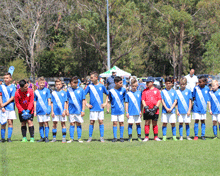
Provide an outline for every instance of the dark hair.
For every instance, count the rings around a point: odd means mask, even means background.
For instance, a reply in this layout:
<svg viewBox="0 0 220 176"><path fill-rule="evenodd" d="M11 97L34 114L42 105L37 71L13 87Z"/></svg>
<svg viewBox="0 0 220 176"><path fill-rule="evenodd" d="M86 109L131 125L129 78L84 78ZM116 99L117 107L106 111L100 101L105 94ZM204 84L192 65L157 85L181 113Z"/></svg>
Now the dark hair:
<svg viewBox="0 0 220 176"><path fill-rule="evenodd" d="M99 74L95 71L94 71L90 73L90 75L94 75L95 77L99 77Z"/></svg>
<svg viewBox="0 0 220 176"><path fill-rule="evenodd" d="M20 87L22 88L28 83L24 80L20 80L19 83Z"/></svg>
<svg viewBox="0 0 220 176"><path fill-rule="evenodd" d="M165 84L167 82L171 82L172 84L172 78L171 77L167 77L166 79L165 77Z"/></svg>
<svg viewBox="0 0 220 176"><path fill-rule="evenodd" d="M78 83L78 78L79 77L75 76L71 78L70 83L74 81L77 81Z"/></svg>
<svg viewBox="0 0 220 176"><path fill-rule="evenodd" d="M204 82L208 82L207 81L206 77L202 76L201 76L198 78Z"/></svg>
<svg viewBox="0 0 220 176"><path fill-rule="evenodd" d="M114 82L118 83L118 82L122 81L122 78L118 76L117 75L114 79Z"/></svg>
<svg viewBox="0 0 220 176"><path fill-rule="evenodd" d="M55 83L59 82L63 83L62 82L59 78L55 80Z"/></svg>
<svg viewBox="0 0 220 176"><path fill-rule="evenodd" d="M11 73L7 72L6 74L5 72L5 76L10 76L11 78Z"/></svg>

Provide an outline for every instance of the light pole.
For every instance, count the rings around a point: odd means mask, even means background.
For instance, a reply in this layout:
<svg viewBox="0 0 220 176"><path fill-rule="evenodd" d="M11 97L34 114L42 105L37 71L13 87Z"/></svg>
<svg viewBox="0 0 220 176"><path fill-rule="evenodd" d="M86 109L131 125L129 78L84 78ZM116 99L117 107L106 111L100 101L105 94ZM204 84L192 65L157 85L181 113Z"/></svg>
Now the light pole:
<svg viewBox="0 0 220 176"><path fill-rule="evenodd" d="M107 62L108 70L109 70L111 66L110 63L110 43L109 28L109 15L108 4L108 0L106 0L107 4Z"/></svg>

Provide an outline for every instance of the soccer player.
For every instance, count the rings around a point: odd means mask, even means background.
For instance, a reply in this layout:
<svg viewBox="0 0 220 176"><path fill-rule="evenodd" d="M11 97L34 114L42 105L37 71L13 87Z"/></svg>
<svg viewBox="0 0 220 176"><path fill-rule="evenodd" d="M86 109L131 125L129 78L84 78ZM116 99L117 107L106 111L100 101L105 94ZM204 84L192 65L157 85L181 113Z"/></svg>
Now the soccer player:
<svg viewBox="0 0 220 176"><path fill-rule="evenodd" d="M99 76L97 72L93 72L90 74L90 78L92 82L92 84L88 85L85 91L85 94L90 94L90 104L88 104L86 103L88 108L90 109L90 119L89 134L89 138L87 142L91 142L92 141L92 137L94 126L95 120L99 120L100 137L100 141L103 142L104 142L104 126L103 122L104 118L104 113L103 109L106 105L108 101L108 98L106 98L106 101L103 105L103 93L107 95L108 95L108 92L104 85L100 83L98 83L98 78Z"/></svg>
<svg viewBox="0 0 220 176"><path fill-rule="evenodd" d="M81 87L77 86L78 84L78 78L79 77L75 76L71 78L70 82L71 86L67 91L68 104L67 109L67 116L69 116L70 126L69 133L70 131L70 137L71 139L66 143L70 143L73 142L74 138L75 124L76 122L78 138L78 142L83 143L83 140L81 139L82 131L81 123L83 123L83 117L85 114L85 106L86 102L85 97L85 92Z"/></svg>
<svg viewBox="0 0 220 176"><path fill-rule="evenodd" d="M21 129L22 135L23 137L22 142L27 142L26 134L27 132L27 128L26 124L28 123L29 130L30 136L30 142L34 142L34 129L33 120L34 114L33 116L34 110L34 93L32 89L33 88L28 88L29 85L28 84L25 80L20 80L19 82L20 88L16 91L15 96L15 103L18 110L19 117L21 124ZM24 114L29 115L28 118L24 118Z"/></svg>
<svg viewBox="0 0 220 176"><path fill-rule="evenodd" d="M209 111L212 116L213 126L214 139L217 139L217 122L218 120L219 128L219 132L220 130L220 90L218 88L219 86L218 81L214 80L213 80L211 84L212 88L212 89L209 93L209 97L210 101L209 106Z"/></svg>
<svg viewBox="0 0 220 176"><path fill-rule="evenodd" d="M166 78L165 80L165 84L166 88L165 89L161 91L162 103L163 107L162 108L162 115L161 120L163 124L162 127L163 137L163 141L166 141L167 123L171 123L172 128L173 140L176 141L177 141L176 136L176 128L175 124L176 122L175 105L176 107L178 97L176 92L173 88L172 90L172 79L170 78Z"/></svg>
<svg viewBox="0 0 220 176"><path fill-rule="evenodd" d="M140 127L142 113L141 111L142 107L141 98L141 91L137 91L138 84L136 79L132 79L131 82L131 87L132 87L131 91L128 92L125 97L125 102L126 116L128 120L128 128L129 142L132 142L132 129L133 123L136 123L137 133L138 137L138 141L142 142L141 137L141 125Z"/></svg>
<svg viewBox="0 0 220 176"><path fill-rule="evenodd" d="M109 99L111 103L111 120L113 123L113 133L114 137L112 141L113 142L117 142L117 124L119 121L120 129L120 142L124 142L123 136L124 130L124 101L126 93L126 89L121 86L123 86L122 79L121 77L117 76L114 79L115 87L111 89L110 88L109 95Z"/></svg>
<svg viewBox="0 0 220 176"><path fill-rule="evenodd" d="M15 109L14 106L15 106L14 99L15 94L16 90L15 86L11 84L12 79L10 73L6 73L4 76L4 80L5 84L0 86L0 91L2 95L1 102L2 113L1 114L1 142L5 142L5 139L6 125L8 122L8 137L7 142L12 142L11 139L12 134L13 130L13 120L16 119Z"/></svg>
<svg viewBox="0 0 220 176"><path fill-rule="evenodd" d="M147 88L145 89L144 90L142 94L142 103L144 107L144 111L145 129L145 138L143 141L145 142L149 140L149 138L150 124L152 119L152 123L154 135L154 140L157 141L161 141L158 137L158 127L157 123L159 116L159 107L161 103L161 98L160 91L156 88L155 88L153 84L154 82L154 78L152 77L148 77L146 81L147 83Z"/></svg>
<svg viewBox="0 0 220 176"><path fill-rule="evenodd" d="M201 122L201 134L202 140L206 140L205 137L205 127L206 129L205 122L206 116L207 104L209 101L209 89L207 85L206 87L206 78L203 76L202 75L199 79L199 85L194 88L193 95L192 95L194 102L192 112L193 112L192 117L195 121L194 128L195 135L194 140L198 140L198 124L200 120Z"/></svg>
<svg viewBox="0 0 220 176"><path fill-rule="evenodd" d="M57 127L57 123L60 121L61 121L62 133L63 137L62 139L62 143L66 143L66 126L65 122L67 121L66 113L67 105L67 93L63 90L62 89L62 83L60 79L56 79L58 80L55 80L55 84L56 90L52 92L51 99L51 114L53 122L53 130L52 128L53 140L50 142L56 142Z"/></svg>
<svg viewBox="0 0 220 176"><path fill-rule="evenodd" d="M184 122L186 126L186 130L187 140L193 140L189 137L190 133L190 128L189 124L191 121L191 116L190 118L192 103L192 95L191 90L187 89L186 87L187 83L187 79L184 77L180 79L180 89L176 91L177 93L178 98L177 103L177 113L179 125L179 129L180 139L178 140L183 140L183 124Z"/></svg>
<svg viewBox="0 0 220 176"><path fill-rule="evenodd" d="M41 138L40 139L38 142L43 142L48 143L49 141L48 137L49 133L49 126L48 122L50 121L51 105L51 95L49 89L45 87L45 81L44 77L40 77L38 80L38 83L39 87L34 93L34 116L37 116L39 124L39 129ZM44 133L44 128L45 130L45 136Z"/></svg>

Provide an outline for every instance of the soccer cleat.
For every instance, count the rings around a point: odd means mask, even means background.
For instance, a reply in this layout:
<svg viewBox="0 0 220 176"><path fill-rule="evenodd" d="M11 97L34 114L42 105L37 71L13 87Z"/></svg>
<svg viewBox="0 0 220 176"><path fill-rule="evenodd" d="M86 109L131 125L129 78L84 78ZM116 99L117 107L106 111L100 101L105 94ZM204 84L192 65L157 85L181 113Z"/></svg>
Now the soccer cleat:
<svg viewBox="0 0 220 176"><path fill-rule="evenodd" d="M149 141L149 137L144 137L146 138L142 141L145 142Z"/></svg>
<svg viewBox="0 0 220 176"><path fill-rule="evenodd" d="M103 137L100 137L100 142L105 142Z"/></svg>
<svg viewBox="0 0 220 176"><path fill-rule="evenodd" d="M216 136L212 139L217 139L219 137Z"/></svg>
<svg viewBox="0 0 220 176"><path fill-rule="evenodd" d="M50 141L52 142L56 142L56 138L54 138Z"/></svg>
<svg viewBox="0 0 220 176"><path fill-rule="evenodd" d="M78 140L79 143L83 143L83 141L81 138L79 139Z"/></svg>
<svg viewBox="0 0 220 176"><path fill-rule="evenodd" d="M122 138L120 138L120 142L124 142L124 139Z"/></svg>
<svg viewBox="0 0 220 176"><path fill-rule="evenodd" d="M44 142L45 140L45 138L39 138L41 139L36 142Z"/></svg>
<svg viewBox="0 0 220 176"><path fill-rule="evenodd" d="M112 142L117 142L117 138L113 138Z"/></svg>
<svg viewBox="0 0 220 176"><path fill-rule="evenodd" d="M142 141L141 137L139 137L137 138L139 142L143 142Z"/></svg>
<svg viewBox="0 0 220 176"><path fill-rule="evenodd" d="M163 141L166 141L166 136L163 136Z"/></svg>
<svg viewBox="0 0 220 176"><path fill-rule="evenodd" d="M176 136L173 136L173 140L176 141L177 141L177 140Z"/></svg>
<svg viewBox="0 0 220 176"><path fill-rule="evenodd" d="M92 141L92 137L88 137L90 138L86 141L88 142L91 142Z"/></svg>
<svg viewBox="0 0 220 176"><path fill-rule="evenodd" d="M129 137L128 142L132 142L132 137Z"/></svg>
<svg viewBox="0 0 220 176"><path fill-rule="evenodd" d="M8 137L7 142L12 142L10 137L9 139Z"/></svg>
<svg viewBox="0 0 220 176"><path fill-rule="evenodd" d="M27 138L25 137L23 137L21 142L27 142Z"/></svg>
<svg viewBox="0 0 220 176"><path fill-rule="evenodd" d="M72 143L73 141L73 139L69 139L71 140L67 141L67 143Z"/></svg>
<svg viewBox="0 0 220 176"><path fill-rule="evenodd" d="M45 141L46 144L47 142L48 144L49 140L46 136Z"/></svg>
<svg viewBox="0 0 220 176"><path fill-rule="evenodd" d="M198 140L198 136L196 136L195 135L194 140Z"/></svg>
<svg viewBox="0 0 220 176"><path fill-rule="evenodd" d="M183 140L183 136L180 136L179 140L182 141Z"/></svg>
<svg viewBox="0 0 220 176"><path fill-rule="evenodd" d="M5 141L5 139L1 139L0 142L0 143L4 143Z"/></svg>
<svg viewBox="0 0 220 176"><path fill-rule="evenodd" d="M30 142L35 142L34 138L30 138Z"/></svg>
<svg viewBox="0 0 220 176"><path fill-rule="evenodd" d="M206 140L207 139L203 136L202 135L202 140Z"/></svg>
<svg viewBox="0 0 220 176"><path fill-rule="evenodd" d="M66 138L62 138L62 143L66 143Z"/></svg>
<svg viewBox="0 0 220 176"><path fill-rule="evenodd" d="M187 136L187 140L193 140L188 136Z"/></svg>
<svg viewBox="0 0 220 176"><path fill-rule="evenodd" d="M160 141L162 140L158 137L155 137L154 140L156 141Z"/></svg>
<svg viewBox="0 0 220 176"><path fill-rule="evenodd" d="M108 111L105 112L108 114L110 114L110 112Z"/></svg>

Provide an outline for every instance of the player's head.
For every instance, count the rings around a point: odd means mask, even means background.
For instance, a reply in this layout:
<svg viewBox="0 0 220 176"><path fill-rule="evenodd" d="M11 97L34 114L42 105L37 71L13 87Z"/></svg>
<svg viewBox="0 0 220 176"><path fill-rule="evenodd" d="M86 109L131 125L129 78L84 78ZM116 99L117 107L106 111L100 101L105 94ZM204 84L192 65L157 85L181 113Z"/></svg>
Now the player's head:
<svg viewBox="0 0 220 176"><path fill-rule="evenodd" d="M23 93L24 92L28 90L28 84L27 83L24 79L19 81L20 89Z"/></svg>
<svg viewBox="0 0 220 176"><path fill-rule="evenodd" d="M155 81L153 77L149 76L146 81L147 83L147 87L149 88L153 87L153 85L154 81Z"/></svg>
<svg viewBox="0 0 220 176"><path fill-rule="evenodd" d="M97 83L97 81L99 78L99 74L96 72L94 71L90 73L90 78L92 82L93 83Z"/></svg>
<svg viewBox="0 0 220 176"><path fill-rule="evenodd" d="M187 79L184 77L180 79L180 85L182 89L186 89L185 88L187 84Z"/></svg>
<svg viewBox="0 0 220 176"><path fill-rule="evenodd" d="M118 76L117 75L114 79L114 81L116 89L118 89L122 87L123 85L122 78Z"/></svg>
<svg viewBox="0 0 220 176"><path fill-rule="evenodd" d="M11 74L7 72L8 73L5 73L4 77L4 81L6 85L9 85L12 79Z"/></svg>
<svg viewBox="0 0 220 176"><path fill-rule="evenodd" d="M199 78L198 82L199 80L199 85L201 88L205 87L206 83L207 83L207 79L203 76L199 77Z"/></svg>
<svg viewBox="0 0 220 176"><path fill-rule="evenodd" d="M39 77L38 80L39 89L43 89L45 86L45 81L44 77Z"/></svg>
<svg viewBox="0 0 220 176"><path fill-rule="evenodd" d="M212 90L216 91L218 89L219 85L217 80L213 80L211 84L212 88Z"/></svg>
<svg viewBox="0 0 220 176"><path fill-rule="evenodd" d="M78 82L78 78L79 77L75 76L71 78L70 83L72 88L77 88Z"/></svg>
<svg viewBox="0 0 220 176"><path fill-rule="evenodd" d="M62 86L62 81L60 79L56 79L55 82L55 86L58 91L62 88L63 84Z"/></svg>
<svg viewBox="0 0 220 176"><path fill-rule="evenodd" d="M172 88L172 78L171 77L167 77L165 80L165 85L167 90L168 88L168 90Z"/></svg>
<svg viewBox="0 0 220 176"><path fill-rule="evenodd" d="M133 92L137 90L138 84L137 80L133 78L131 81L131 87Z"/></svg>
<svg viewBox="0 0 220 176"><path fill-rule="evenodd" d="M113 71L112 72L112 76L116 76L117 72L115 70Z"/></svg>

